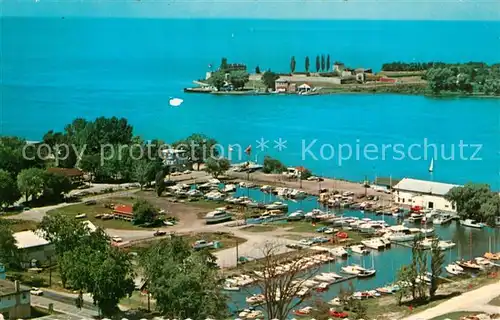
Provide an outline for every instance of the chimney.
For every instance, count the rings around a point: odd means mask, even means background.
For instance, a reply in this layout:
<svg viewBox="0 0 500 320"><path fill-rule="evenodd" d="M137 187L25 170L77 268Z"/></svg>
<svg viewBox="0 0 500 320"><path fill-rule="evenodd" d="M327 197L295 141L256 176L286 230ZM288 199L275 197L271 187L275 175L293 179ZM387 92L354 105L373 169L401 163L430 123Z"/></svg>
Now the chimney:
<svg viewBox="0 0 500 320"><path fill-rule="evenodd" d="M14 283L15 291L16 293L20 292L20 285L18 280L15 280Z"/></svg>

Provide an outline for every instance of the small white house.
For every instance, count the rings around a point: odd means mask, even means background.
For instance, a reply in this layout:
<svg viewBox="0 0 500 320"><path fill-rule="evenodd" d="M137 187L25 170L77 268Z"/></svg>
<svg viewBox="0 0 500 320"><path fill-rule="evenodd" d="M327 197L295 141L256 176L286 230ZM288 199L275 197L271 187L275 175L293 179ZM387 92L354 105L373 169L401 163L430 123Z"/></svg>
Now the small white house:
<svg viewBox="0 0 500 320"><path fill-rule="evenodd" d="M40 263L44 263L50 258L55 257L55 246L51 243L39 235L39 232L31 231L23 231L12 234L15 239L17 248L20 250L21 256L21 263L23 267L27 268L31 267L33 260L39 261Z"/></svg>
<svg viewBox="0 0 500 320"><path fill-rule="evenodd" d="M449 184L437 182L413 179L408 178L404 178L397 184L394 187L393 197L394 203L401 205L415 206L419 206L425 209L433 209L447 211L456 212L456 206L444 198L448 191L454 187L458 187L460 185Z"/></svg>

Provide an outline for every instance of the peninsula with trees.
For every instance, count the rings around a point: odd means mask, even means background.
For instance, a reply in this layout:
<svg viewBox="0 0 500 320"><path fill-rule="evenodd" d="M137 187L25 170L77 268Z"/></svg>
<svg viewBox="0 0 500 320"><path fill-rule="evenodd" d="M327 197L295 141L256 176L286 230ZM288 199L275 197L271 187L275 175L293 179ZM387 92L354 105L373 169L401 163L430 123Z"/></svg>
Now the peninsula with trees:
<svg viewBox="0 0 500 320"><path fill-rule="evenodd" d="M217 69L206 72L205 78L195 81L197 87L184 89L185 92L233 95L291 94L308 95L346 93L388 93L411 94L434 96L460 96L483 97L500 97L500 64L489 65L483 62L452 63L436 62L393 62L383 64L380 72L375 72L369 67L350 67L339 61L333 61L329 54L321 54L314 57L305 56L301 66L298 62L298 57L292 56L289 63L290 69L286 72L277 72L270 69L264 70L258 65L252 74L244 63L228 63L227 58L222 58L220 65Z"/></svg>

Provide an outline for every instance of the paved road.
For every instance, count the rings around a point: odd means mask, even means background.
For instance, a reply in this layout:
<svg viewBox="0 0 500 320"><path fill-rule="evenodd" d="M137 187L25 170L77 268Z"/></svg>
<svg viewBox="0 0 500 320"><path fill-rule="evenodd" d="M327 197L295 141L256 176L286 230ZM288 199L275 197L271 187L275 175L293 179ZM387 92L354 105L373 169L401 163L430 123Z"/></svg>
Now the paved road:
<svg viewBox="0 0 500 320"><path fill-rule="evenodd" d="M466 311L477 312L483 312L493 314L500 314L500 307L489 305L489 302L500 294L500 281L496 282L496 283L484 286L475 290L470 291L448 300L434 307L401 320L428 320L443 315L454 312Z"/></svg>
<svg viewBox="0 0 500 320"><path fill-rule="evenodd" d="M31 296L31 303L33 306L37 306L45 308L49 308L49 304L53 304L53 307L55 311L67 314L72 315L88 318L92 318L98 315L98 312L87 308L77 309L74 303L70 304L58 301L47 297L41 296Z"/></svg>

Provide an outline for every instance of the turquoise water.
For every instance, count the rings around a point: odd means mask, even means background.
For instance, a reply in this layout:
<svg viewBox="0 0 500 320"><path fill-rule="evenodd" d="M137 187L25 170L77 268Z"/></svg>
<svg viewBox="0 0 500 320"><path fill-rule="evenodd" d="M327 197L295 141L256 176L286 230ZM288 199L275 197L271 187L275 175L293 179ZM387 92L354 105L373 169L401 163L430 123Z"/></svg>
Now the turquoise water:
<svg viewBox="0 0 500 320"><path fill-rule="evenodd" d="M233 62L245 62L252 71L257 64L263 69L288 71L290 55L296 56L298 69L302 69L304 55L330 54L333 61L339 60L351 66L379 68L386 61L420 61L439 60L449 62L480 61L495 62L500 48L500 22L330 21L210 20L99 19L63 18L4 18L1 22L2 106L0 116L0 135L19 135L31 140L39 139L49 129L61 130L76 117L125 116L134 125L135 133L147 139L158 137L171 142L195 132L203 132L224 144L252 145L260 162L265 154L275 156L290 165L304 165L318 174L356 180L377 176L412 177L458 183L470 181L490 183L495 189L499 187L500 114L498 99L435 99L417 96L391 95L360 95L245 97L223 97L208 95L186 95L181 91L195 79L202 78L209 64L217 65L223 55ZM462 139L466 144L482 144L478 161L458 160L458 150L454 161L436 157L434 177L430 177L427 170L431 156L417 150L418 160L394 160L395 153L389 151L384 160L379 152L374 161L363 156L340 162L337 154L330 160L316 160L307 154L302 158L302 142L306 145L317 139L313 152L317 157L322 143L359 145L374 144L381 150L383 144L422 144L426 137L430 143L445 144L447 158L453 145L455 150ZM173 96L183 98L186 102L179 108L168 107L168 99ZM256 139L270 140L270 148L257 154ZM274 148L273 139L286 139L288 147L280 152ZM474 150L467 150L465 156L470 157Z"/></svg>
<svg viewBox="0 0 500 320"><path fill-rule="evenodd" d="M462 258L467 259L479 256L490 250L494 252L500 251L500 229L486 228L482 230L463 227L453 220L452 224L428 226L435 228L435 232L442 240L450 240L458 244L453 248L445 252L445 265ZM356 279L351 281L356 290L367 290L376 288L393 282L400 267L411 262L411 249L393 244L390 249L379 251L372 251L374 268L378 271L374 277L360 280ZM238 189L236 195L245 196L249 194L252 199L264 202L285 201L289 206L289 213L299 209L307 212L319 207L315 197L309 197L302 201L283 200L255 189ZM336 272L340 274L341 267L353 263L360 264L368 267L372 267L372 255L363 256L353 255L346 259L339 259L329 264L323 265L318 272ZM345 210L337 213L337 215L352 216L363 218L369 218L373 220L383 220L392 225L397 224L396 219L391 216L377 216L372 213L365 213L360 211ZM258 290L254 288L250 288L231 294L231 309L240 309L245 307L245 297ZM337 296L341 287L348 288L348 282L332 285L328 291L318 295L328 301ZM419 225L406 224L410 227L423 227ZM442 276L448 276L444 270Z"/></svg>

